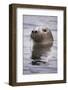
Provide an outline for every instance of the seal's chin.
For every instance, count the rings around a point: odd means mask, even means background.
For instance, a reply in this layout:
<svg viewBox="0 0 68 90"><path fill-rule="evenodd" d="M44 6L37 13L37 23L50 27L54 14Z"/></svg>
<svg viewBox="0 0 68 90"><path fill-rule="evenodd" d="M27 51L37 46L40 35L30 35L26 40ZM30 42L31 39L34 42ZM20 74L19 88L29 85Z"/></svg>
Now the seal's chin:
<svg viewBox="0 0 68 90"><path fill-rule="evenodd" d="M38 35L39 36L35 36L33 39L34 41L38 43L42 41L42 37Z"/></svg>

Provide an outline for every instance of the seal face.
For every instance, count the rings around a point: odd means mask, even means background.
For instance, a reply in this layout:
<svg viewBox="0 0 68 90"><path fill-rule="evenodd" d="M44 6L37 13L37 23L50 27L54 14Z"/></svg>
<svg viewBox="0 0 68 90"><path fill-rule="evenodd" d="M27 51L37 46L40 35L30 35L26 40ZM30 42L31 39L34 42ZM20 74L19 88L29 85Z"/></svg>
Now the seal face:
<svg viewBox="0 0 68 90"><path fill-rule="evenodd" d="M33 65L40 65L41 62L44 63L45 63L47 62L41 61L41 59L42 56L47 56L47 54L50 50L50 49L53 44L53 37L51 31L49 31L49 30L45 28L40 28L42 29L37 29L32 31L31 33L31 37L33 41L33 47L32 54L31 58L33 59L32 64Z"/></svg>
<svg viewBox="0 0 68 90"><path fill-rule="evenodd" d="M33 30L31 33L31 37L34 43L45 45L53 44L53 37L51 31L49 31L49 30L45 28L41 28L41 30L37 29L39 30Z"/></svg>

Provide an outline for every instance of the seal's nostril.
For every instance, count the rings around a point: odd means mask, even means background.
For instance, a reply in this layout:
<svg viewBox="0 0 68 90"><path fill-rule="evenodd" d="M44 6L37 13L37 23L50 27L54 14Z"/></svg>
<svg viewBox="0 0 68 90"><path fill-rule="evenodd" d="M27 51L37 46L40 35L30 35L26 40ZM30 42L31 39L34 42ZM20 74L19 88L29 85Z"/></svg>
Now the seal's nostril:
<svg viewBox="0 0 68 90"><path fill-rule="evenodd" d="M37 33L37 31L32 31L32 33Z"/></svg>
<svg viewBox="0 0 68 90"><path fill-rule="evenodd" d="M31 32L34 33L34 31Z"/></svg>

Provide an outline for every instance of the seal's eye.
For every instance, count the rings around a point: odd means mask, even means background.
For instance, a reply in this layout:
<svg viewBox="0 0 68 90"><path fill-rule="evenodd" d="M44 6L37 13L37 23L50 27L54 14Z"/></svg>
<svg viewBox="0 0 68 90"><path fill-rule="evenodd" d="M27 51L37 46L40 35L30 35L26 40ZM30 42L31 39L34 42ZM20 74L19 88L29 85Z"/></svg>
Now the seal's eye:
<svg viewBox="0 0 68 90"><path fill-rule="evenodd" d="M37 33L37 31L34 32Z"/></svg>
<svg viewBox="0 0 68 90"><path fill-rule="evenodd" d="M48 30L44 29L42 30L45 32Z"/></svg>

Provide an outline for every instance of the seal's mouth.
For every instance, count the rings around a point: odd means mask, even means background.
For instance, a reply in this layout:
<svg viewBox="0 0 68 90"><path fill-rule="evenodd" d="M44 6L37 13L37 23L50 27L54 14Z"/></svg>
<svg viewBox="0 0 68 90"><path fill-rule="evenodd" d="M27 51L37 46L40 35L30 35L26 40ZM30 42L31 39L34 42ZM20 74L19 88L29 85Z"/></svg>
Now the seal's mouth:
<svg viewBox="0 0 68 90"><path fill-rule="evenodd" d="M42 40L42 35L38 33L40 32L36 31L32 31L31 36L32 39L36 42L41 42Z"/></svg>

